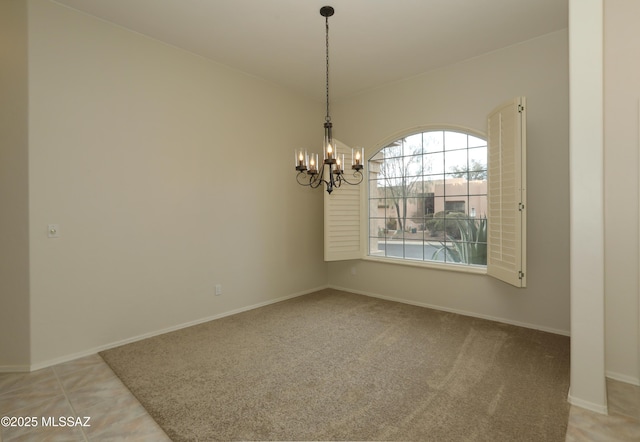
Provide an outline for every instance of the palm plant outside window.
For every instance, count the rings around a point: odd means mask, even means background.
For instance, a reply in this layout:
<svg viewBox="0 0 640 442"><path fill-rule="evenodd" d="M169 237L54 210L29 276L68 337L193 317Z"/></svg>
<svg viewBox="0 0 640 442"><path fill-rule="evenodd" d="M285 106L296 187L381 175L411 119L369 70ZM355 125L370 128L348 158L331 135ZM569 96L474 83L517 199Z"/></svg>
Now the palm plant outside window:
<svg viewBox="0 0 640 442"><path fill-rule="evenodd" d="M433 130L410 135L394 141L383 148L369 159L369 255L399 259L447 263L474 266L487 266L487 142L477 136L461 132L448 130Z"/></svg>

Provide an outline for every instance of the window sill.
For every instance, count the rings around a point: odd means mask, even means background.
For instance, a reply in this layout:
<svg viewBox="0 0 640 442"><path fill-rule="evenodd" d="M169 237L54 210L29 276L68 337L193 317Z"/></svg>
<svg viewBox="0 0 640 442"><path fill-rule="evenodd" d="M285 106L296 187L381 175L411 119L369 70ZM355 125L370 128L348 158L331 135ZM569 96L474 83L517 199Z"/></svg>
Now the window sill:
<svg viewBox="0 0 640 442"><path fill-rule="evenodd" d="M466 273L484 275L488 274L486 266L480 266L446 263L439 263L423 261L402 259L396 259L388 257L379 257L368 255L363 258L363 260L368 261L413 267L427 268L431 269Z"/></svg>

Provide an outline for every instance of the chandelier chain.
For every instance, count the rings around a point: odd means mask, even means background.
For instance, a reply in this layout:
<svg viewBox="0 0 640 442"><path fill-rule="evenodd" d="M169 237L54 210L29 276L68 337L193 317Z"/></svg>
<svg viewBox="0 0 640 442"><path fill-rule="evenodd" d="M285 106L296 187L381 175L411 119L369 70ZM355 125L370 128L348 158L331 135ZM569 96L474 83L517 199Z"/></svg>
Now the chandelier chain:
<svg viewBox="0 0 640 442"><path fill-rule="evenodd" d="M330 122L331 121L329 109L329 28L328 17L329 16L325 17L326 25L326 82L326 113L325 122Z"/></svg>

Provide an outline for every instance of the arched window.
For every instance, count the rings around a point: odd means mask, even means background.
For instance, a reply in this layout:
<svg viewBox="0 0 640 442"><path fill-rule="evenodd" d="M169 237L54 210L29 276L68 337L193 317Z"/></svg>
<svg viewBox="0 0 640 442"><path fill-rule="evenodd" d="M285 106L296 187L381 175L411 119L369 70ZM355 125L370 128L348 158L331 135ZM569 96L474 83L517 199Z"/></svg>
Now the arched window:
<svg viewBox="0 0 640 442"><path fill-rule="evenodd" d="M409 135L393 141L374 154L368 161L369 192L368 196L369 226L369 248L368 255L407 260L447 263L471 266L487 266L487 142L478 136L460 131L448 130L430 130Z"/></svg>

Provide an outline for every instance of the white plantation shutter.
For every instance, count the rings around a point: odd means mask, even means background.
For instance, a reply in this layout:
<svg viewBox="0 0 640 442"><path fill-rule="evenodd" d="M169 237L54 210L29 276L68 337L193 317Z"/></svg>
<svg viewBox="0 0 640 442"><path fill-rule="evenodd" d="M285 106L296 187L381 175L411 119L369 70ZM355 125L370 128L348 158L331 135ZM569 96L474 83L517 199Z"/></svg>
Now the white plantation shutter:
<svg viewBox="0 0 640 442"><path fill-rule="evenodd" d="M487 272L491 276L518 287L526 287L526 217L525 213L526 203L526 130L525 97L519 97L496 108L488 117L488 241Z"/></svg>
<svg viewBox="0 0 640 442"><path fill-rule="evenodd" d="M363 242L361 236L361 207L362 203L361 192L366 180L358 185L349 185L345 183L339 188L335 188L331 194L324 192L324 261L332 261L358 259L363 256ZM351 149L344 144L334 139L338 154L344 153L345 157L344 173L347 180L357 182L358 178L354 177L352 168ZM365 174L364 168L361 172Z"/></svg>

